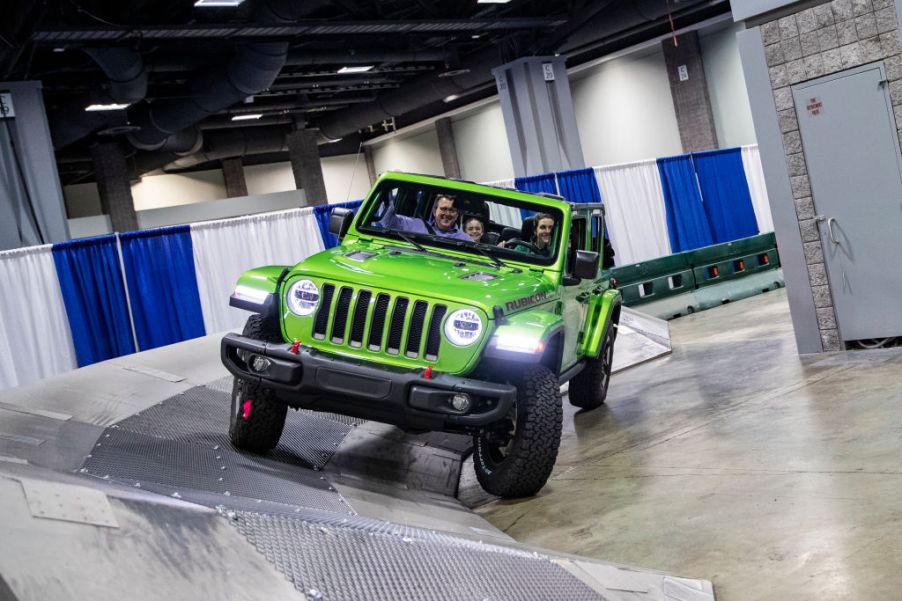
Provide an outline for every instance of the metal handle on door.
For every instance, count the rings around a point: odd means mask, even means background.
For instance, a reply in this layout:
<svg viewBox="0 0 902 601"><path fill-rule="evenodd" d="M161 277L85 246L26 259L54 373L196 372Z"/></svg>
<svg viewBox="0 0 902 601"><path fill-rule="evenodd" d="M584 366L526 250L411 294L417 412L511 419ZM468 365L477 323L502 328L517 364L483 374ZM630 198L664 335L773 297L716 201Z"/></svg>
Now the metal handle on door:
<svg viewBox="0 0 902 601"><path fill-rule="evenodd" d="M827 225L829 232L830 238L832 243L839 245L839 241L836 239L834 230L833 225L836 221L836 219L831 217L831 218L827 219Z"/></svg>

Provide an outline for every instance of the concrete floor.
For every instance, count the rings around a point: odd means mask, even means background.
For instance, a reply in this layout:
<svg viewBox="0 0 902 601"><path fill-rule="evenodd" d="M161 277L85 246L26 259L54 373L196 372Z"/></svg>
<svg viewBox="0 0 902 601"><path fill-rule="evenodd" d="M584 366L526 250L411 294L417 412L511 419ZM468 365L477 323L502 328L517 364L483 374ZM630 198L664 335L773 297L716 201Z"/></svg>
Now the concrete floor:
<svg viewBox="0 0 902 601"><path fill-rule="evenodd" d="M563 441L553 478L537 497L518 501L476 499L477 512L520 542L610 561L712 580L719 601L759 599L902 599L902 365L902 349L798 357L796 352L785 293L782 289L671 322L673 354L613 376L606 407L587 413L566 409Z"/></svg>

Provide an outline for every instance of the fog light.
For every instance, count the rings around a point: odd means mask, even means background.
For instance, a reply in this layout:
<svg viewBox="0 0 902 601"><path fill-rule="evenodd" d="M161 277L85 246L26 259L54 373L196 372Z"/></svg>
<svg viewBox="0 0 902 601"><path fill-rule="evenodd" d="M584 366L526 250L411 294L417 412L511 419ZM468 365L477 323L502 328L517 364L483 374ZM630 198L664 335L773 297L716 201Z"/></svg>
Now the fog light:
<svg viewBox="0 0 902 601"><path fill-rule="evenodd" d="M470 409L471 401L469 395L464 393L457 393L451 398L450 403L453 408L458 411L462 412L466 412Z"/></svg>
<svg viewBox="0 0 902 601"><path fill-rule="evenodd" d="M250 366L252 370L258 373L262 373L268 370L271 365L271 361L267 358L259 355L256 355L252 358Z"/></svg>

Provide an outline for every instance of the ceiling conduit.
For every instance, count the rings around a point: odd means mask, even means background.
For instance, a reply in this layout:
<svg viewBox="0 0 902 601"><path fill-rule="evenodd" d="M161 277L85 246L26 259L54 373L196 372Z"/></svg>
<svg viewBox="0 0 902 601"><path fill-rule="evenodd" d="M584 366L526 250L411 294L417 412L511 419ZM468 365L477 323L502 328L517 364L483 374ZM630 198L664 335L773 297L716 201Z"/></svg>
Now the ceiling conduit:
<svg viewBox="0 0 902 601"><path fill-rule="evenodd" d="M178 170L183 170L205 162L253 155L288 151L284 127L277 126L273 127L263 127L240 130L229 130L208 132L205 137L205 151L179 158L163 166L163 171Z"/></svg>
<svg viewBox="0 0 902 601"><path fill-rule="evenodd" d="M189 86L190 93L187 98L175 100L163 100L141 106L132 116L132 123L141 129L128 135L130 142L139 149L154 150L165 148L167 139L172 135L194 125L203 119L269 87L277 77L285 63L289 43L281 42L251 42L238 45L233 56L226 64L199 75ZM294 2L290 0L258 0L252 11L251 22L261 24L290 23L322 6L328 4L327 0L310 0L303 2Z"/></svg>

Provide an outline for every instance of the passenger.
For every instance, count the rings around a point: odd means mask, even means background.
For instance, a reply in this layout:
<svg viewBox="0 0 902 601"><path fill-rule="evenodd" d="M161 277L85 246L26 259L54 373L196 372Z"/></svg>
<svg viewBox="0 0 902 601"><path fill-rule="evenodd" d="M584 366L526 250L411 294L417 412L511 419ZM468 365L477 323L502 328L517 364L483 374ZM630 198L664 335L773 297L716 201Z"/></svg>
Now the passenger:
<svg viewBox="0 0 902 601"><path fill-rule="evenodd" d="M480 243L482 240L485 230L484 224L478 216L469 216L464 219L464 231L469 235L473 242Z"/></svg>
<svg viewBox="0 0 902 601"><path fill-rule="evenodd" d="M419 218L400 215L396 215L394 206L391 202L380 220L382 226L407 232L418 233L427 233L439 236L462 240L471 241L471 237L459 228L457 222L458 210L455 204L455 197L447 194L438 194L429 221L425 222Z"/></svg>
<svg viewBox="0 0 902 601"><path fill-rule="evenodd" d="M552 215L545 213L537 213L533 218L535 225L534 232L531 240L525 241L515 238L507 242L500 243L499 246L503 246L517 250L517 245L523 242L528 242L530 246L524 246L523 249L532 254L544 257L550 257L552 254L551 241L555 224L555 220Z"/></svg>

